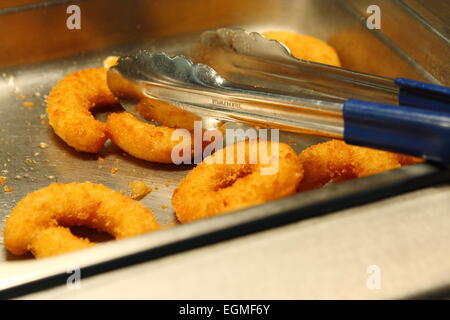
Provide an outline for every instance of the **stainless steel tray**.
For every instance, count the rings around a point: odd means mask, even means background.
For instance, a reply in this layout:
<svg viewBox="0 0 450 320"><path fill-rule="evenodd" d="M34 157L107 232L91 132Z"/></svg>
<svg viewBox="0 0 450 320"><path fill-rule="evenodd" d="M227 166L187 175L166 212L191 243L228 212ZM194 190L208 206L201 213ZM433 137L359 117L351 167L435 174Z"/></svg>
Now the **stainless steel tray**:
<svg viewBox="0 0 450 320"><path fill-rule="evenodd" d="M309 0L287 1L209 1L207 5L202 1L116 1L94 0L79 2L82 15L82 30L68 30L65 25L67 1L42 2L29 0L29 5L0 9L0 175L8 177L8 185L15 190L11 193L0 192L0 231L6 217L17 202L28 193L54 182L90 181L104 184L116 190L127 189L129 181L139 179L146 181L154 191L140 202L153 210L162 224L174 224L175 218L170 203L172 191L191 167L154 164L137 160L125 154L109 143L99 155L77 153L62 142L45 123L45 96L54 84L67 73L87 67L100 66L105 56L129 53L140 48L182 53L202 30L228 26L238 26L254 31L285 29L310 34L329 41L337 48L346 67L393 77L404 76L448 84L448 72L442 72L446 65L427 68L428 59L412 58L382 32L369 32L359 20L359 8L350 1ZM29 257L17 258L0 249L0 296L13 296L65 281L67 269L82 268L85 276L256 231L315 216L448 180L450 176L449 169L429 164L419 164L370 177L331 186L304 194L299 194L242 211L125 240L103 243L91 249L50 259L34 260ZM433 48L445 48L441 36L411 16L408 22L426 35ZM297 151L322 140L314 137L284 133L281 139L290 143ZM356 41L357 56L342 43ZM25 101L35 103L33 108L23 107ZM106 158L104 164L97 161L98 156ZM47 148L38 147L41 142L48 144ZM119 169L115 175L110 172L113 167ZM96 115L101 119L106 115L102 112ZM369 57L378 63L367 63Z"/></svg>

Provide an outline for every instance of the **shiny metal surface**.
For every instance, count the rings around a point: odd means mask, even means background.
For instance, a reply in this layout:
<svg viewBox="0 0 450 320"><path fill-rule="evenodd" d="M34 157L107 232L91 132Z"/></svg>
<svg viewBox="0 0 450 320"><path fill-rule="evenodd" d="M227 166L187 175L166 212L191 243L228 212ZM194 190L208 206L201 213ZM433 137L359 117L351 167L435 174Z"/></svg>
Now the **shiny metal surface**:
<svg viewBox="0 0 450 320"><path fill-rule="evenodd" d="M333 102L309 99L293 96L288 96L259 91L243 89L224 79L209 66L202 64L194 64L184 56L170 57L163 53L150 54L144 51L131 56L127 56L119 59L118 64L108 71L108 85L115 96L122 98L121 103L127 111L138 114L146 115L149 121L153 121L155 112L160 114L171 107L171 117L184 118L188 125L183 127L194 127L192 120L203 119L203 129L214 130L218 129L223 121L236 121L249 125L260 125L280 129L291 132L309 133L322 136L337 138L343 138L342 104ZM162 100L168 104L162 104L157 101ZM142 107L146 109L143 113ZM163 110L159 110L162 105Z"/></svg>
<svg viewBox="0 0 450 320"><path fill-rule="evenodd" d="M174 0L100 0L80 1L78 5L84 13L82 31L72 31L65 28L66 8L64 0L47 1L37 0L13 0L1 5L0 18L0 29L3 35L0 53L0 66L11 66L77 55L81 52L94 51L125 43L147 42L147 49L158 39L158 48L163 49L161 39L166 38L168 43L175 53L182 52L190 43L186 35L227 26L240 27L251 31L284 30L298 31L330 42L336 48L345 68L394 78L400 76L429 81L428 75L446 85L450 81L447 62L448 45L436 38L434 33L399 5L399 1L377 0L370 3L382 5L384 22L381 30L371 31L365 25L367 1L349 0L250 0L246 1L230 0L225 3L220 0L190 0L186 1ZM431 14L438 12L440 21L447 21L448 14L440 7L446 8L441 0L411 0L406 2L414 2ZM399 49L405 42L416 49L406 52ZM408 55L420 52L429 51L411 59ZM116 12L121 12L121 19L116 18ZM397 25L395 17L402 17ZM428 59L431 53L433 60Z"/></svg>
<svg viewBox="0 0 450 320"><path fill-rule="evenodd" d="M290 54L290 50L280 42L267 39L259 33L246 31L238 28L221 28L216 30L209 30L201 34L198 43L194 43L189 50L189 58L195 62L209 65L236 88L246 88L253 90L290 95L305 98L321 99L329 101L344 101L350 98L389 103L397 103L396 95L398 90L391 79L370 74L365 74L297 59Z"/></svg>
<svg viewBox="0 0 450 320"><path fill-rule="evenodd" d="M122 104L126 110L137 115L141 114L151 122L155 119L154 115L163 113L159 109L170 110L170 114L177 118L182 117L192 120L203 119L204 128L217 129L222 120L237 121L252 125L260 125L296 132L335 138L343 138L342 105L338 103L351 98L355 98L384 103L396 103L398 90L391 79L313 63L296 59L290 55L289 49L277 41L268 40L258 33L235 28L221 28L203 32L187 51L190 58L181 55L170 57L164 53L152 54L146 51L120 59L117 66L110 69L108 79L109 87L115 95L122 98ZM193 128L193 124L189 123L183 127ZM144 114L136 109L146 109ZM166 101L159 104L158 99Z"/></svg>
<svg viewBox="0 0 450 320"><path fill-rule="evenodd" d="M170 204L171 194L177 183L192 167L159 165L137 160L125 154L111 144L107 144L99 155L89 155L75 152L56 137L46 123L45 108L45 96L58 80L68 73L87 67L100 66L104 58L111 55L128 55L139 49L148 49L153 52L162 51L174 54L188 54L186 50L199 33L205 30L228 26L236 26L255 31L287 29L312 35L328 41L336 47L345 67L389 77L403 76L427 81L429 74L443 83L448 82L448 73L443 73L440 67L428 68L427 61L422 55L411 59L389 42L368 31L355 14L343 1L313 0L248 0L213 1L193 0L188 1L166 0L144 1L94 0L78 2L83 14L82 30L71 31L65 27L66 1L54 1L50 6L34 1L31 7L0 9L0 36L2 40L0 54L0 175L8 177L7 185L15 190L10 193L0 192L0 229L3 229L4 220L16 203L29 192L46 186L51 182L91 181L104 184L116 190L126 189L129 180L145 180L154 190L140 202L153 210L162 224L173 224L175 219ZM224 238L273 226L269 219L255 227L254 219L279 217L279 224L327 213L340 206L331 205L333 199L347 199L339 205L343 207L385 196L429 184L446 178L446 170L426 164L421 164L354 182L345 183L313 192L307 197L299 195L237 213L189 225L181 226L131 239L101 244L95 248L74 254L46 260L36 261L29 257L17 258L0 249L0 288L5 289L64 273L69 266L87 267L143 252L153 252L141 259L152 259L166 252L171 252L209 241L218 241ZM294 141L293 146L297 151L324 140L308 136L287 133L282 135L282 141ZM225 230L221 236L211 236L216 230ZM99 111L96 116L104 120L105 113ZM303 206L304 214L292 213ZM98 163L98 156L105 157L105 163ZM23 102L32 102L34 107L25 107ZM111 168L119 168L116 174L111 173ZM121 12L121 20L117 19L117 12ZM290 211L289 220L283 215ZM41 149L41 141L48 145ZM155 253L156 248L167 248ZM380 194L372 192L375 186ZM231 232L232 226L239 231Z"/></svg>

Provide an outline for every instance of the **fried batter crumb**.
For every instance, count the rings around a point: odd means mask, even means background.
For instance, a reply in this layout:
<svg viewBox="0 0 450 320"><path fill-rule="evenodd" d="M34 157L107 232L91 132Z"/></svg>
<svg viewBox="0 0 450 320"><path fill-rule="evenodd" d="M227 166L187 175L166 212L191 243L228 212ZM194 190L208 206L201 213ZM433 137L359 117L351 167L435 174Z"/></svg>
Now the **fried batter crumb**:
<svg viewBox="0 0 450 320"><path fill-rule="evenodd" d="M44 149L48 147L48 144L47 144L43 142L39 143L39 148Z"/></svg>
<svg viewBox="0 0 450 320"><path fill-rule="evenodd" d="M4 186L4 188L3 186L4 192L9 193L13 191L13 188L12 188L8 186Z"/></svg>
<svg viewBox="0 0 450 320"><path fill-rule="evenodd" d="M112 175L113 174L116 174L118 172L118 168L113 167L111 170Z"/></svg>
<svg viewBox="0 0 450 320"><path fill-rule="evenodd" d="M169 207L166 205L162 205L161 207L162 209L166 209Z"/></svg>
<svg viewBox="0 0 450 320"><path fill-rule="evenodd" d="M0 185L6 183L7 182L7 178L3 176L0 176Z"/></svg>
<svg viewBox="0 0 450 320"><path fill-rule="evenodd" d="M130 197L135 200L140 200L143 198L153 190L144 182L139 180L137 180L129 183L130 189Z"/></svg>
<svg viewBox="0 0 450 320"><path fill-rule="evenodd" d="M98 157L98 159L97 159L99 163L104 163L105 159L102 157Z"/></svg>
<svg viewBox="0 0 450 320"><path fill-rule="evenodd" d="M31 166L36 164L36 161L32 159L28 158L26 158L25 161L25 163Z"/></svg>
<svg viewBox="0 0 450 320"><path fill-rule="evenodd" d="M23 106L27 107L28 108L34 108L35 104L33 102L29 101L25 101L23 104Z"/></svg>

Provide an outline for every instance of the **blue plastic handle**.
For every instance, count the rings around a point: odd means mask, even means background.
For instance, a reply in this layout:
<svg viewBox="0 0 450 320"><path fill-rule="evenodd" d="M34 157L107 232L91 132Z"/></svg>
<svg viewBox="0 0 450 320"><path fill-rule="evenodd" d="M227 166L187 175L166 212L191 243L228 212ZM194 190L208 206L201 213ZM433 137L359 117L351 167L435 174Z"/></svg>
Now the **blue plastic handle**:
<svg viewBox="0 0 450 320"><path fill-rule="evenodd" d="M344 140L350 144L376 148L394 152L402 153L448 164L450 163L450 113L420 109L412 107L403 107L381 104L352 99L348 99L344 104L343 112L344 122Z"/></svg>
<svg viewBox="0 0 450 320"><path fill-rule="evenodd" d="M402 78L398 78L394 80L396 85L399 87L399 97L398 95L399 105L406 106L416 107L425 109L450 113L450 88L443 86Z"/></svg>

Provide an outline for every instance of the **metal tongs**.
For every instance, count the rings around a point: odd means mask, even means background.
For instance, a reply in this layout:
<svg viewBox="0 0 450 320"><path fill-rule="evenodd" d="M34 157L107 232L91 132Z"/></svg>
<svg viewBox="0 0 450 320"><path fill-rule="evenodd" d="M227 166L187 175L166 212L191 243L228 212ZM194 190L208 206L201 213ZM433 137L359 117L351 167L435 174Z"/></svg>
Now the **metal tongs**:
<svg viewBox="0 0 450 320"><path fill-rule="evenodd" d="M341 139L350 144L375 148L422 157L436 162L450 163L450 88L401 78L391 79L305 61L294 58L286 47L277 41L269 40L257 33L249 33L240 29L220 29L202 33L199 42L193 45L187 57L179 55L172 57L164 53L151 53L143 51L131 56L120 57L117 65L108 70L108 84L113 94L117 96L126 110L148 121L153 121L155 114L166 114L180 126L190 130L193 126L193 119L202 121L204 129L216 129L225 121L236 121L247 124Z"/></svg>

